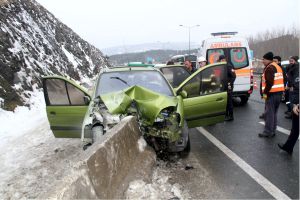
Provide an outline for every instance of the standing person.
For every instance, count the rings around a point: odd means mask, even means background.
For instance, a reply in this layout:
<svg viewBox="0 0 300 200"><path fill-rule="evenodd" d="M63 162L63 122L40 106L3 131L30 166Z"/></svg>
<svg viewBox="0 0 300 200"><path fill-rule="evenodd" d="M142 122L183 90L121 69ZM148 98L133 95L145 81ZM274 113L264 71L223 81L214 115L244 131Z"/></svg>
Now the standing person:
<svg viewBox="0 0 300 200"><path fill-rule="evenodd" d="M233 109L233 92L234 82L236 78L236 74L233 67L231 63L227 62L227 95L228 93L227 99L226 114L225 121L230 121L234 120ZM225 62L227 61L225 56L220 54L218 62Z"/></svg>
<svg viewBox="0 0 300 200"><path fill-rule="evenodd" d="M266 101L265 108L265 125L263 133L259 133L258 136L261 137L271 137L275 136L275 132L277 127L277 114L279 106L281 101L282 93L284 90L284 86L283 73L281 67L276 64L273 60L273 53L271 52L267 52L263 57L263 61L262 61L265 67L264 70L262 78L262 89L263 97Z"/></svg>
<svg viewBox="0 0 300 200"><path fill-rule="evenodd" d="M184 64L185 66L191 74L195 72L196 70L193 66L191 61L189 60L185 60Z"/></svg>
<svg viewBox="0 0 300 200"><path fill-rule="evenodd" d="M207 63L206 59L202 56L200 57L199 58L198 56L197 61L199 65L199 68L203 67L207 65Z"/></svg>
<svg viewBox="0 0 300 200"><path fill-rule="evenodd" d="M274 56L273 61L274 62L280 66L283 72L284 84L285 86L286 84L286 76L281 65L281 57L279 56ZM264 111L259 117L260 119L264 119L265 117L265 108ZM261 86L260 89L260 93L262 98L263 98L262 87L262 85L259 86ZM262 83L262 78L261 81Z"/></svg>
<svg viewBox="0 0 300 200"><path fill-rule="evenodd" d="M287 79L285 71L281 64L281 60L282 60L280 56L274 56L273 61L274 62L277 64L279 65L277 66L280 66L282 70L283 74L284 81L284 85L286 85Z"/></svg>
<svg viewBox="0 0 300 200"><path fill-rule="evenodd" d="M297 64L298 66L294 68L294 70L291 74L292 77L289 78L293 80L292 81L291 85L293 88L293 92L291 95L291 104L293 105L292 122L292 128L289 136L287 140L284 144L278 144L278 147L282 150L286 151L287 153L291 154L293 153L293 149L296 143L299 136L299 64Z"/></svg>
<svg viewBox="0 0 300 200"><path fill-rule="evenodd" d="M299 67L299 65L298 61L299 57L297 56L291 56L289 60L290 63L287 69L287 83L286 87L287 99L286 106L287 104L288 110L284 113L286 114L285 118L290 119L292 119L292 107L291 103L290 98L293 92L292 82L294 81L293 78L293 74L295 70L295 68Z"/></svg>

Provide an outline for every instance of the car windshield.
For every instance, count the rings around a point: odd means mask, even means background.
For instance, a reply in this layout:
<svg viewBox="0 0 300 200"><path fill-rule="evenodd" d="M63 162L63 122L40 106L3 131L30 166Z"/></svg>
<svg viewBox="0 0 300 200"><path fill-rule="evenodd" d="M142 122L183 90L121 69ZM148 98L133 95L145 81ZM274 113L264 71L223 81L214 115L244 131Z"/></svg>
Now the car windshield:
<svg viewBox="0 0 300 200"><path fill-rule="evenodd" d="M176 88L177 87L185 80L190 76L190 74L184 67L180 66L174 66L172 67L165 67L161 68L161 70L164 75L169 82L172 86L172 87Z"/></svg>
<svg viewBox="0 0 300 200"><path fill-rule="evenodd" d="M127 88L133 86L141 86L153 91L159 93L169 96L173 96L173 93L165 78L157 71L121 71L117 72L113 72L103 73L100 77L97 85L96 96L97 96L126 89Z"/></svg>

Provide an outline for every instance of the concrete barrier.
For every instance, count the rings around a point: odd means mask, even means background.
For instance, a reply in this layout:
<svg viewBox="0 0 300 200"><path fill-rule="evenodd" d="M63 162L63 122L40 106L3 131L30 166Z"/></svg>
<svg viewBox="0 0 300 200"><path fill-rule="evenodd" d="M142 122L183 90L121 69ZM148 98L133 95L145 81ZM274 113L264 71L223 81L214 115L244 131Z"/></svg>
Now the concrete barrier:
<svg viewBox="0 0 300 200"><path fill-rule="evenodd" d="M76 166L72 166L69 171L70 173L61 179L52 189L38 198L74 199L94 199L98 198L103 199L122 198L130 182L136 179L143 179L146 181L150 181L153 167L155 163L156 157L155 153L151 148L147 146L141 135L138 125L134 117L126 117L117 125L108 132L105 135L102 140L94 144L82 153L80 161Z"/></svg>

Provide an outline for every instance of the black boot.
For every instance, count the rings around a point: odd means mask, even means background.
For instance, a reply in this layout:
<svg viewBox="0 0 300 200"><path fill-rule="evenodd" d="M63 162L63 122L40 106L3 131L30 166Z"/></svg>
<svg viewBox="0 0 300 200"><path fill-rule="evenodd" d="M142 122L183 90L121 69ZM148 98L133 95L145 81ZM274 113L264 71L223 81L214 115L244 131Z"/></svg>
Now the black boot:
<svg viewBox="0 0 300 200"><path fill-rule="evenodd" d="M234 120L233 113L231 113L225 117L225 121L233 121Z"/></svg>
<svg viewBox="0 0 300 200"><path fill-rule="evenodd" d="M293 150L288 150L285 146L284 144L280 144L279 142L278 146L280 149L286 152L291 155L293 152Z"/></svg>

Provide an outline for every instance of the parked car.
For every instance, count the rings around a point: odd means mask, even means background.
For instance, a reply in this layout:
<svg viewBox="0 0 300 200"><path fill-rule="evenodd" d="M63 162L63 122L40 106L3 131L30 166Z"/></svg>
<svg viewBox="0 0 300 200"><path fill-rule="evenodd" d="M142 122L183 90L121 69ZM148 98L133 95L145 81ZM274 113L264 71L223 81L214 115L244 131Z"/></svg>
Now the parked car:
<svg viewBox="0 0 300 200"><path fill-rule="evenodd" d="M97 140L110 128L126 116L131 115L136 116L138 123L146 141L158 151L180 152L189 150L189 139L188 128L213 124L224 121L227 100L225 63L217 63L202 68L190 76L177 87L173 88L162 73L158 69L141 67L132 67L115 68L109 69L99 75L94 90L92 94L88 93L85 89L74 82L64 77L56 76L51 76L43 77L43 85L47 114L51 129L55 137L76 138L81 138L85 144L89 144Z"/></svg>

